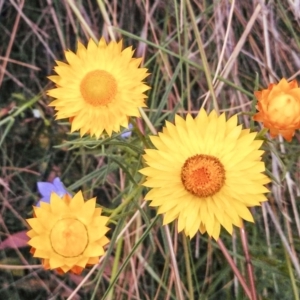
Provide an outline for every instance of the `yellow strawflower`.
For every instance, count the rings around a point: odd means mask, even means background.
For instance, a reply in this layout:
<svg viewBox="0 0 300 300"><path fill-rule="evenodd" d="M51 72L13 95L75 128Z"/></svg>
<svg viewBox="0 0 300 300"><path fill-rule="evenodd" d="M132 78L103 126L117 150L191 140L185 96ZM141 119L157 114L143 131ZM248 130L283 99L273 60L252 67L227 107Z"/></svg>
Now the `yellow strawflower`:
<svg viewBox="0 0 300 300"><path fill-rule="evenodd" d="M56 83L57 87L48 91L48 95L57 98L48 105L54 106L56 111L56 119L60 119L69 118L71 124L71 133L79 129L81 137L87 133L98 138L105 131L110 137L113 132L120 132L120 126L128 128L128 118L131 116L136 117L140 116L138 109L140 107L145 107L145 99L148 97L143 93L150 88L142 81L149 75L146 68L139 68L142 58L132 58L134 52L131 46L122 50L122 41L106 43L103 37L97 44L91 39L86 48L79 42L76 54L70 51L65 51L65 55L68 63L57 61L57 65L54 69L58 75L48 77Z"/></svg>
<svg viewBox="0 0 300 300"><path fill-rule="evenodd" d="M148 166L139 171L147 177L144 186L151 188L144 199L152 201L150 206L158 207L158 214L164 214L163 225L178 219L178 231L184 231L187 236L193 237L198 231L205 233L217 240L222 226L232 235L233 225L242 227L242 219L252 222L254 221L248 207L256 206L267 200L264 194L269 191L264 186L270 179L264 174L265 166L261 159L263 151L259 149L262 144L261 140L255 140L256 134L237 125L237 114L226 121L225 114L218 116L214 110L208 115L202 108L195 120L188 114L185 120L176 114L175 119L175 125L167 121L162 133L157 136L152 136L151 141L157 149L146 149L144 158Z"/></svg>
<svg viewBox="0 0 300 300"><path fill-rule="evenodd" d="M28 243L32 248L32 252L34 257L42 258L45 269L56 269L59 273L64 273L69 271L78 274L88 265L93 265L99 263L99 257L105 254L104 246L110 241L105 235L109 229L105 226L109 218L101 215L101 208L96 208L96 197L85 202L81 190L72 198L67 194L61 197L54 193L51 194L50 203L40 201L40 207L34 207L34 217L26 220L32 229L26 234L31 238Z"/></svg>

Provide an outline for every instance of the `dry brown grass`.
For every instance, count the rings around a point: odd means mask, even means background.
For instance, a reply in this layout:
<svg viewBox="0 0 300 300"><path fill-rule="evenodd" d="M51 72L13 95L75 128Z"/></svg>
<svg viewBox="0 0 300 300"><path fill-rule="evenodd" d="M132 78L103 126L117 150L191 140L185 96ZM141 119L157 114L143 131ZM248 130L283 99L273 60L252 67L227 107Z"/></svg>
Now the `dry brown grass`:
<svg viewBox="0 0 300 300"><path fill-rule="evenodd" d="M110 246L106 256L98 266L80 276L70 275L60 276L53 272L44 271L39 265L39 260L31 258L28 247L3 248L0 254L0 299L7 299L167 299L242 299L243 291L231 271L216 243L200 235L190 241L176 232L176 225L163 228L161 218L154 219L155 213L143 200L143 190L137 186L140 178L137 172L141 164L142 143L138 135L134 134L129 146L117 138L95 142L88 138L78 139L78 134L69 135L68 123L58 123L53 120L53 110L46 105L50 102L45 92L50 86L47 76L53 73L54 59L64 60L63 49L75 50L77 39L85 43L90 38L123 39L125 45L134 45L137 57L144 57L143 63L152 73L148 82L151 87L146 113L151 123L139 120L136 125L147 135L153 129L159 130L166 120L173 120L175 112L183 115L189 112L196 114L201 106L210 111L214 105L229 115L240 113L240 123L255 130L260 130L259 124L254 124L248 114L253 108L253 91L285 77L290 79L297 78L300 68L299 1L191 1L194 20L188 8L189 1L114 0L110 1L40 0L0 0L0 209L1 240L28 228L25 221L39 197L36 188L36 181L50 181L56 176L60 176L70 191L84 190L86 197L97 196L98 203L107 207L106 214L113 214ZM260 208L253 209L256 224L247 224L249 246L255 271L258 299L299 299L300 267L297 254L300 250L299 185L299 146L300 136L297 132L291 144L286 144L281 138L265 143L265 159L270 176L274 179L270 187L269 202ZM223 239L242 272L246 273L241 243L237 232L231 237L223 231ZM42 117L34 117L37 111Z"/></svg>

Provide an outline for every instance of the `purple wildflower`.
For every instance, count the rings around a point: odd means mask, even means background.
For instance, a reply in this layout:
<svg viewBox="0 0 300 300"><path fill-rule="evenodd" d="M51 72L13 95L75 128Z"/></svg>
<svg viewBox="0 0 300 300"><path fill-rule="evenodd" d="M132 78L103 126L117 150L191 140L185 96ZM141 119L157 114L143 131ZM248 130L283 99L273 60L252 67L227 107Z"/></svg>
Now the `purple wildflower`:
<svg viewBox="0 0 300 300"><path fill-rule="evenodd" d="M46 182L38 182L37 185L38 190L42 197L39 201L36 206L40 206L40 201L46 202L49 203L50 201L50 197L52 192L54 192L60 197L64 196L65 194L69 194L71 197L71 195L66 189L60 179L61 178L56 177L53 181L52 183Z"/></svg>
<svg viewBox="0 0 300 300"><path fill-rule="evenodd" d="M123 139L127 138L131 136L132 132L132 130L133 126L130 122L127 130L126 128L121 135L121 136Z"/></svg>

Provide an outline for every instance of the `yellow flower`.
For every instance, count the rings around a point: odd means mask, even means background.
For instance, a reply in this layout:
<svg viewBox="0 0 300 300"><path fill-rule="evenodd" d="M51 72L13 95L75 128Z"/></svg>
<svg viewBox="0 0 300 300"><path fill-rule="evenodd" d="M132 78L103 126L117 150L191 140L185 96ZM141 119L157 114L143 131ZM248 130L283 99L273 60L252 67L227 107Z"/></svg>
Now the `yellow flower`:
<svg viewBox="0 0 300 300"><path fill-rule="evenodd" d="M93 40L90 40L86 49L79 41L76 54L70 51L64 51L68 64L58 61L54 70L59 75L49 76L52 81L56 83L57 87L48 91L48 95L57 99L48 104L57 110L56 119L69 118L72 124L71 129L71 133L79 129L81 137L88 132L91 136L95 135L98 139L104 130L111 136L112 132L120 132L120 126L128 128L128 117L132 116L139 117L138 107L145 107L145 100L147 97L144 93L150 87L143 83L143 79L149 75L146 68L139 68L142 58L132 58L134 52L131 46L122 50L122 41L106 43L103 37L97 45Z"/></svg>
<svg viewBox="0 0 300 300"><path fill-rule="evenodd" d="M189 114L185 120L179 116L175 115L175 126L168 121L159 136L151 136L151 141L157 149L146 149L144 158L148 166L139 172L147 176L144 186L152 188L144 198L151 201L150 206L158 207L158 214L164 214L163 224L167 224L178 218L178 231L184 231L187 236L193 237L198 231L205 233L217 240L220 233L221 225L232 235L233 225L242 227L242 218L253 223L253 218L248 208L257 205L266 200L264 193L269 192L264 185L270 181L262 172L266 169L261 159L263 151L259 149L262 144L261 140L254 140L257 133L250 133L249 129L243 130L241 126L237 126L237 114L226 121L225 114L218 116L214 110L208 116L203 108L194 120Z"/></svg>
<svg viewBox="0 0 300 300"><path fill-rule="evenodd" d="M96 197L84 202L81 190L72 198L67 194L61 198L55 193L51 194L50 204L42 201L40 203L40 207L34 207L34 218L26 219L32 229L27 234L30 238L28 244L33 247L31 251L35 257L42 258L45 269L55 269L61 273L70 271L79 275L86 265L93 265L98 263L99 257L104 255L105 252L103 246L110 242L105 235L109 229L105 226L108 220L108 217L101 216L101 208L96 208Z"/></svg>
<svg viewBox="0 0 300 300"><path fill-rule="evenodd" d="M300 128L300 88L299 88L296 80L289 82L284 78L277 84L269 84L268 88L261 91L257 91L254 93L258 101L257 108L259 112L253 116L253 119L263 123L264 127L269 128L271 137L276 137L279 133L288 141L290 141L295 133L295 130Z"/></svg>

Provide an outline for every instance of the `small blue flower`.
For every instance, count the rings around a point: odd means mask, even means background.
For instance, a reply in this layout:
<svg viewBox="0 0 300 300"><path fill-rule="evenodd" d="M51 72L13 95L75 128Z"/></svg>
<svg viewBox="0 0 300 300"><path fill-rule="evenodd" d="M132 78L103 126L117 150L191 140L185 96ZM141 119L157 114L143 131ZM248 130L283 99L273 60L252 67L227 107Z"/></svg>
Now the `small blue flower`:
<svg viewBox="0 0 300 300"><path fill-rule="evenodd" d="M65 194L69 194L71 197L71 195L65 188L63 184L60 179L61 178L56 177L53 181L52 183L46 182L38 182L37 185L38 190L42 197L39 201L36 206L40 207L40 201L46 202L49 203L50 201L50 197L52 192L55 192L59 197L63 197Z"/></svg>
<svg viewBox="0 0 300 300"><path fill-rule="evenodd" d="M130 137L132 133L132 130L133 126L130 122L128 128L129 129L124 130L122 134L121 133L121 138L125 139L126 138Z"/></svg>

